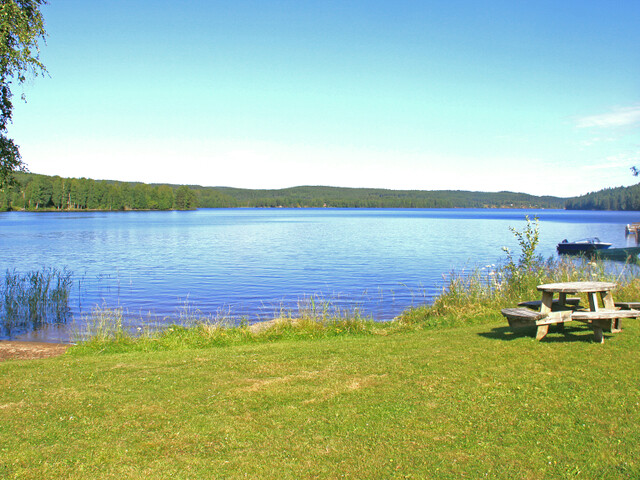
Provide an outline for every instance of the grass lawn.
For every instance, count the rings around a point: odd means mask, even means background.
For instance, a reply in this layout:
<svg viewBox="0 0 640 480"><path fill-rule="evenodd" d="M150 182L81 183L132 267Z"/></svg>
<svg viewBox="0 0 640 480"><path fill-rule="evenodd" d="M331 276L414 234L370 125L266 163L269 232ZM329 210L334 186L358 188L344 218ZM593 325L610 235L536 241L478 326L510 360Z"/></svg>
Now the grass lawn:
<svg viewBox="0 0 640 480"><path fill-rule="evenodd" d="M530 333L515 335L493 317L488 324L431 329L415 328L389 334L349 335L307 340L286 340L208 348L110 354L66 354L54 359L0 362L0 477L27 479L72 478L280 478L473 478L536 479L551 478L640 478L640 321L625 320L623 333L607 335L603 345L593 343L591 331L581 325L567 326L566 334L551 333L540 343Z"/></svg>

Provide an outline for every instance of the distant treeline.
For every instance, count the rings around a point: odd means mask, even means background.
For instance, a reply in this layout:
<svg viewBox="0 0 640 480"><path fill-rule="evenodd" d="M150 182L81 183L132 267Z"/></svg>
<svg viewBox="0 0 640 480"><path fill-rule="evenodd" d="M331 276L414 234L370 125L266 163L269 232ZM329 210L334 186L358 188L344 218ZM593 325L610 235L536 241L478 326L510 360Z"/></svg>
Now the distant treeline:
<svg viewBox="0 0 640 480"><path fill-rule="evenodd" d="M521 193L505 192L494 193L444 190L439 191L399 190L306 186L274 190L262 190L225 187L210 187L163 184L159 185L110 181L99 181L83 178L66 178L33 174L16 173L16 185L0 191L0 210L16 209L21 210L156 210L210 208L277 208L325 207L334 208L558 208L594 210L640 210L640 184L629 187L610 188L569 199L550 196L535 196Z"/></svg>
<svg viewBox="0 0 640 480"><path fill-rule="evenodd" d="M128 210L168 210L172 209L183 210L194 209L198 207L196 193L187 186L155 185L136 183L101 181L84 178L64 178L57 176L48 176L33 174L15 173L15 185L0 190L0 211L15 210L107 210L115 211Z"/></svg>
<svg viewBox="0 0 640 480"><path fill-rule="evenodd" d="M110 181L99 181L83 178L67 178L34 174L16 173L16 185L0 191L0 210L155 210L209 208L271 208L282 207L287 208L320 207L339 208L564 208L565 199L550 196L540 197L521 193L503 192L493 193L461 191L431 191L305 186L274 190L261 190L224 187L181 186L168 184L156 185Z"/></svg>
<svg viewBox="0 0 640 480"><path fill-rule="evenodd" d="M625 187L609 188L587 194L579 197L568 199L566 202L566 208L574 210L640 210L640 183L629 187Z"/></svg>
<svg viewBox="0 0 640 480"><path fill-rule="evenodd" d="M319 186L305 186L274 190L259 190L222 187L205 187L190 185L197 195L199 206L204 208L229 207L310 207L357 208L535 208L563 208L565 199L554 197L539 197L520 193L504 192L493 193L460 191L430 191L327 187Z"/></svg>

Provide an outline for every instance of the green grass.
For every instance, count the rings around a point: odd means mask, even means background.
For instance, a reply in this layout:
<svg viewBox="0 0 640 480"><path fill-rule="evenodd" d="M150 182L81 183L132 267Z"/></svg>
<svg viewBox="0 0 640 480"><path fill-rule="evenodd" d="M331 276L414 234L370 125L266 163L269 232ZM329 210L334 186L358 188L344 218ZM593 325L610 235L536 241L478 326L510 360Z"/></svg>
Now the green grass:
<svg viewBox="0 0 640 480"><path fill-rule="evenodd" d="M95 355L68 354L56 359L0 363L0 476L4 478L370 478L638 478L640 474L640 381L640 327L636 321L626 320L623 333L608 336L604 345L592 343L592 333L584 327L568 328L566 334L550 333L545 341L536 342L529 332L514 334L492 316L487 324L435 329L418 327L391 334L349 335L161 351Z"/></svg>

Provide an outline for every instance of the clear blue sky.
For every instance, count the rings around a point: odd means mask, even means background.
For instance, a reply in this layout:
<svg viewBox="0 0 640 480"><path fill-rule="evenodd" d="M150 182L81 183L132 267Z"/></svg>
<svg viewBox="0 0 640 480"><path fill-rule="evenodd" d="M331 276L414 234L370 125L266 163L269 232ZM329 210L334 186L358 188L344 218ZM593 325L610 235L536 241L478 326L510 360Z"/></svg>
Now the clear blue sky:
<svg viewBox="0 0 640 480"><path fill-rule="evenodd" d="M52 0L43 10L49 35L40 55L51 75L31 81L23 88L28 104L21 102L16 88L14 123L9 129L31 171L44 174L118 180L264 188L310 185L420 189L506 190L566 196L637 182L628 167L640 164L640 0L467 1L434 1L274 0L250 1Z"/></svg>

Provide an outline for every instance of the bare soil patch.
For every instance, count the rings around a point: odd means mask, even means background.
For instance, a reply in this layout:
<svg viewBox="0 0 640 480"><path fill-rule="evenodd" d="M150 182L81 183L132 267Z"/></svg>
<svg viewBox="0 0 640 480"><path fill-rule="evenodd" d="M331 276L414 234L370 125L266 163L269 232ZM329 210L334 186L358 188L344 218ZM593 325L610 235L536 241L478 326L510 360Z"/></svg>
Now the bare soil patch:
<svg viewBox="0 0 640 480"><path fill-rule="evenodd" d="M71 345L63 344L35 342L12 341L0 341L0 361L12 359L37 359L53 357L63 354Z"/></svg>

